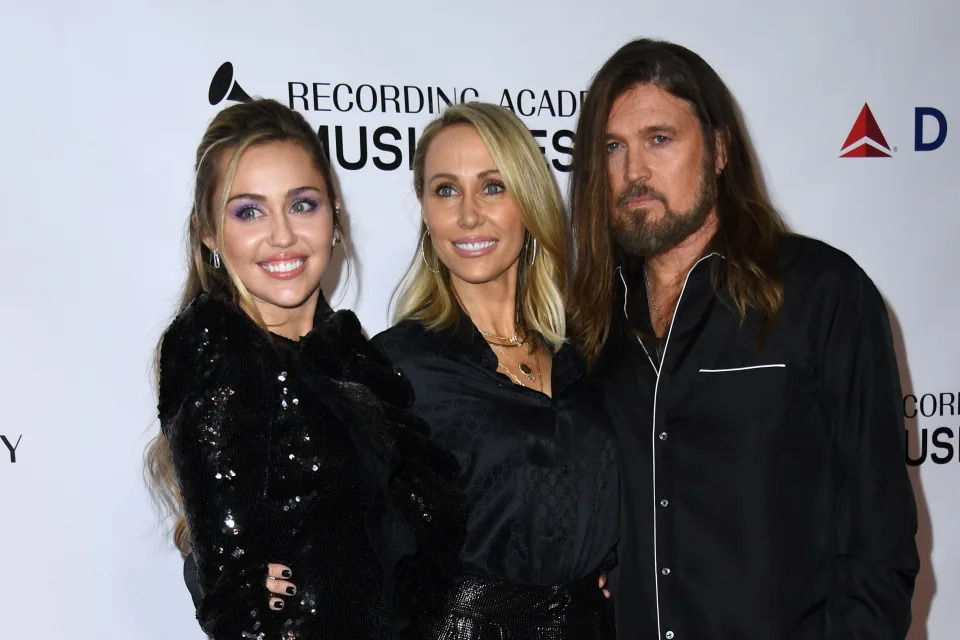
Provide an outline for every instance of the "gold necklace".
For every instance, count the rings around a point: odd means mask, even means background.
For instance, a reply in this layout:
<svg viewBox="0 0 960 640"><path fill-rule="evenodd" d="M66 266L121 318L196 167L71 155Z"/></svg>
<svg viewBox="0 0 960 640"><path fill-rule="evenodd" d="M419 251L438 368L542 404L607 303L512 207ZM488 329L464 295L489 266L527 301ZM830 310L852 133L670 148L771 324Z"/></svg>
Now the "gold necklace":
<svg viewBox="0 0 960 640"><path fill-rule="evenodd" d="M523 339L515 343L503 344L492 341L490 339L484 338L486 343L492 346L497 346L507 348L514 348L519 347L526 343L526 336Z"/></svg>
<svg viewBox="0 0 960 640"><path fill-rule="evenodd" d="M538 350L534 350L534 355L536 370L536 375L527 363L523 362L519 362L509 356L507 352L495 344L490 343L494 350L501 354L517 367L518 370L526 377L529 382L538 382L539 391L543 391L542 375L539 363ZM500 367L518 384L522 386L527 386L502 363L498 361L498 367Z"/></svg>
<svg viewBox="0 0 960 640"><path fill-rule="evenodd" d="M478 328L478 331L486 338L494 338L503 342L510 343L509 346L518 346L526 341L526 334L521 335L516 331L512 337L506 337L493 333L484 332ZM509 345L502 345L507 346Z"/></svg>

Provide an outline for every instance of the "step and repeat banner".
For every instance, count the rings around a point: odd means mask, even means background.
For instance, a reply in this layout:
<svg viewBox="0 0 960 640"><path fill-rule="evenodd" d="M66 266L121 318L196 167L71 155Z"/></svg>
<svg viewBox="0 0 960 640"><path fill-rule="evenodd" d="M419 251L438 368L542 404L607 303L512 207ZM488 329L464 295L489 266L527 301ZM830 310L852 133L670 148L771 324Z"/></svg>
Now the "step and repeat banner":
<svg viewBox="0 0 960 640"><path fill-rule="evenodd" d="M898 345L909 439L903 462L910 465L920 512L919 542L923 564L914 602L913 640L955 638L960 627L960 375L959 290L960 170L960 40L956 36L960 7L946 0L809 2L781 9L766 1L629 0L457 3L137 1L23 2L3 3L4 38L0 39L0 192L2 236L7 253L0 329L0 567L0 638L200 639L178 556L148 497L142 477L142 449L156 431L152 352L173 311L184 273L183 235L189 210L193 154L205 126L217 111L248 95L274 98L303 113L327 143L344 194L353 268L334 265L326 291L337 306L354 308L371 335L387 326L390 295L417 248L418 205L410 184L413 147L425 124L447 105L472 100L494 101L518 112L534 133L562 185L566 186L577 119L590 76L619 45L639 35L670 39L698 51L727 81L743 109L776 203L794 230L823 239L851 254L871 275L888 302Z"/></svg>

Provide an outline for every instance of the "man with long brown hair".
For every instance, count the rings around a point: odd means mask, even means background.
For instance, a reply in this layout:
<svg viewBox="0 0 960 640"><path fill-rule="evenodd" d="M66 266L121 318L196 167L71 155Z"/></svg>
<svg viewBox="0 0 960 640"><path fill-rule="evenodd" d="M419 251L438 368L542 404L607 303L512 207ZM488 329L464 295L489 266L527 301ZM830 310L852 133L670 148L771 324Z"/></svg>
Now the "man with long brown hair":
<svg viewBox="0 0 960 640"><path fill-rule="evenodd" d="M605 63L591 82L580 118L571 185L576 262L571 288L572 333L603 385L621 439L624 499L619 568L613 584L621 637L677 639L902 639L907 632L918 559L915 543L916 508L904 460L904 436L899 379L886 307L874 284L849 256L823 243L789 233L771 203L733 97L715 71L695 53L672 43L639 39L624 46Z"/></svg>

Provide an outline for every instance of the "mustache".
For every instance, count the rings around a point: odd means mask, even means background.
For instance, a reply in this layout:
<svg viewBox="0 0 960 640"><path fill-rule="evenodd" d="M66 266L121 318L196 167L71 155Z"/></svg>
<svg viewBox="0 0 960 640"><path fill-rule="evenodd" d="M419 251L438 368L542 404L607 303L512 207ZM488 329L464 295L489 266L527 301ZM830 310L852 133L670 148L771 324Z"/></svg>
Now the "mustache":
<svg viewBox="0 0 960 640"><path fill-rule="evenodd" d="M640 181L634 181L627 185L618 196L616 200L616 205L618 209L622 210L626 208L631 199L638 198L651 197L660 201L667 206L667 200L666 196L657 190Z"/></svg>

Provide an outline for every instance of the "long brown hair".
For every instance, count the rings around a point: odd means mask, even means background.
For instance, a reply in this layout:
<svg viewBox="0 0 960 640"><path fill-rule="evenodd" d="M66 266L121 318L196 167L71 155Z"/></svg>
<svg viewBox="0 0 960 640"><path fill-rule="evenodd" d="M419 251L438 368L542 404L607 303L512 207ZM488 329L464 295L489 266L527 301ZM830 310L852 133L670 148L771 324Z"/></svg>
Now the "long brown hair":
<svg viewBox="0 0 960 640"><path fill-rule="evenodd" d="M606 127L612 105L621 94L638 85L652 84L689 103L701 125L706 153L718 138L723 143L726 161L722 172L716 179L718 229L709 249L725 256L714 276L715 288L724 286L743 320L749 308L758 309L769 323L775 319L784 296L776 267L776 241L787 229L768 195L745 125L732 94L714 70L697 54L679 45L659 40L639 39L625 44L602 66L591 82L579 119L570 186L575 267L572 275L570 296L571 334L588 362L595 363L608 337L611 323L615 268L623 257L609 234L611 197L606 167Z"/></svg>
<svg viewBox="0 0 960 640"><path fill-rule="evenodd" d="M214 268L211 261L212 253L204 243L203 238L215 237L217 246L223 255L222 234L225 206L241 154L250 147L271 142L292 141L302 146L308 153L324 179L331 206L337 201L336 187L325 151L316 133L302 115L271 99L258 99L228 107L217 114L208 126L196 151L193 205L189 214L187 238L188 272L177 310L179 314L200 292L212 292L232 299L252 313L257 313L248 293L234 272L226 255L222 256L223 268ZM173 539L178 549L185 554L189 552L189 536L178 483L174 472L169 446L163 434L159 433L149 444L145 453L145 474L149 485L159 504L173 520ZM333 224L335 233L342 236L339 210L333 209ZM160 353L158 345L155 361ZM254 318L262 325L262 319Z"/></svg>

